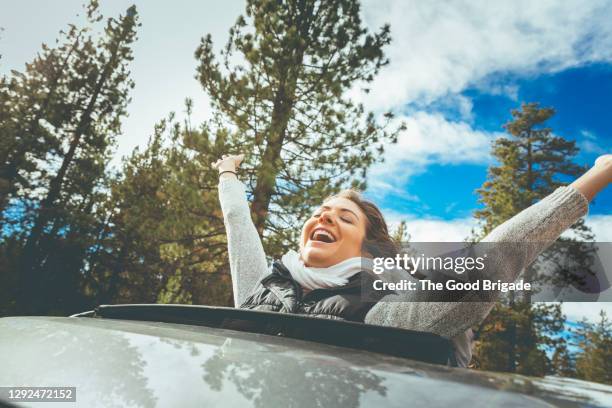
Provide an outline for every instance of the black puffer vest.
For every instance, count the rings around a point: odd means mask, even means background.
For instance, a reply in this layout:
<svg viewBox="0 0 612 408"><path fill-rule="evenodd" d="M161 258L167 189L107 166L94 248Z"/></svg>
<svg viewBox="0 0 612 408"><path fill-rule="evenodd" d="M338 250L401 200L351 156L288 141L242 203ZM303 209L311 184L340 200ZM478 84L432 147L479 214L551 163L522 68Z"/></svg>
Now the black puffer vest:
<svg viewBox="0 0 612 408"><path fill-rule="evenodd" d="M337 288L321 289L315 289L304 295L301 287L292 277L288 269L279 261L274 261L272 269L272 273L263 278L255 288L253 292L239 308L263 311L309 315L315 317L363 322L367 312L374 306L375 302L364 302L361 298L362 283L371 285L372 277L365 271L357 273L351 277L346 285ZM388 294L381 292L380 297Z"/></svg>

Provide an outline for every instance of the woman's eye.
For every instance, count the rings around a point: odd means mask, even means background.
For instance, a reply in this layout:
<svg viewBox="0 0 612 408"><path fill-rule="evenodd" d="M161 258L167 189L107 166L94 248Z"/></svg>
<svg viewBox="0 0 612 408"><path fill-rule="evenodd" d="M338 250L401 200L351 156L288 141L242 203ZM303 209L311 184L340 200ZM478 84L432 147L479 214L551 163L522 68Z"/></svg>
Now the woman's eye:
<svg viewBox="0 0 612 408"><path fill-rule="evenodd" d="M342 221L352 224L352 220L351 220L347 218L341 218Z"/></svg>

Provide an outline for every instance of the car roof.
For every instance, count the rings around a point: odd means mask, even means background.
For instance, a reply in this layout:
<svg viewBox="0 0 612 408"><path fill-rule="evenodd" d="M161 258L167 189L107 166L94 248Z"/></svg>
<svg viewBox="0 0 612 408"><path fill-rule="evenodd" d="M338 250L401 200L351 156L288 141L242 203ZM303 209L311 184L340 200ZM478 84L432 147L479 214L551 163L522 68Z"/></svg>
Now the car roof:
<svg viewBox="0 0 612 408"><path fill-rule="evenodd" d="M397 328L333 319L325 319L304 315L258 311L234 308L193 305L143 304L130 304L128 305L100 305L94 311L74 315L80 316L174 323L229 329L246 332L268 334L369 351L373 351L388 355L403 357L426 362L446 365L454 359L453 347L449 340L435 334ZM405 347L406 343L412 346Z"/></svg>
<svg viewBox="0 0 612 408"><path fill-rule="evenodd" d="M603 407L612 387L582 382L564 382L446 367L379 353L274 335L196 325L104 318L72 317L11 317L0 319L0 360L4 362L0 377L1 385L77 386L77 406L283 406L337 406L341 407L419 405L437 406L460 405L485 405L574 406L581 404Z"/></svg>

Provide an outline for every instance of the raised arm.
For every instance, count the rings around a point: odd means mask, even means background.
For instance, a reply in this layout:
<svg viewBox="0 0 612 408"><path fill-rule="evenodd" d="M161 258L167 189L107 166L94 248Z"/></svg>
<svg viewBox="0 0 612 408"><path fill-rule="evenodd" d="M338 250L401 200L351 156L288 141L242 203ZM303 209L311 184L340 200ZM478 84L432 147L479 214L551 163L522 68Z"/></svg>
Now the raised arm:
<svg viewBox="0 0 612 408"><path fill-rule="evenodd" d="M259 281L269 271L266 258L260 238L252 221L245 190L244 184L237 179L236 170L243 158L243 155L234 156L224 155L224 157L211 165L219 170L220 176L218 190L227 236L230 266L233 287L234 303L236 307L241 305Z"/></svg>
<svg viewBox="0 0 612 408"><path fill-rule="evenodd" d="M493 230L481 242L520 242L522 245L497 245L495 260L487 269L492 279L512 280L544 250L581 217L587 214L589 201L612 181L612 155L604 155L596 161L595 166L569 186L561 187L545 198L516 215ZM396 303L379 303L372 308L366 317L367 323L397 326L409 329L432 332L449 338L459 335L472 326L478 324L486 317L493 305L493 302L459 302L455 303L429 302L420 298L413 298L406 302Z"/></svg>
<svg viewBox="0 0 612 408"><path fill-rule="evenodd" d="M517 274L525 267L532 263L538 255L558 238L561 234L581 217L588 213L588 205L598 192L605 188L612 180L612 155L605 155L598 158L592 168L568 186L559 188L539 202L524 210L496 228L481 241L484 242L517 242L530 244L520 246L526 253L521 254L521 258L513 261L509 259L504 260L504 265L513 265L512 272ZM514 278L517 276L505 276L505 278Z"/></svg>

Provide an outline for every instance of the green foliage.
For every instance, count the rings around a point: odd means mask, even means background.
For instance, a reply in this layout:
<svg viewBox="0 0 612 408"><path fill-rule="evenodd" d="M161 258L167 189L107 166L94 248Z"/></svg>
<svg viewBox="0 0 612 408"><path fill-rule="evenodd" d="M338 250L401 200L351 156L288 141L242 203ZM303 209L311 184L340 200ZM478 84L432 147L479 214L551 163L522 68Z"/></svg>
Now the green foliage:
<svg viewBox="0 0 612 408"><path fill-rule="evenodd" d="M395 230L390 233L392 234L390 234L395 242L400 243L405 243L409 241L410 241L410 235L408 232L406 221L401 221L400 223Z"/></svg>
<svg viewBox="0 0 612 408"><path fill-rule="evenodd" d="M122 175L113 180L107 202L107 232L101 239L99 249L92 256L92 268L87 290L97 298L97 303L118 302L184 303L232 305L225 232L217 195L218 176L210 169L210 163L223 152L222 135L214 141L207 139L208 132L191 129L189 119L182 125L174 121L174 115L156 125L154 133L145 149L141 152L137 149L124 161ZM191 104L188 100L188 115Z"/></svg>
<svg viewBox="0 0 612 408"><path fill-rule="evenodd" d="M581 321L576 334L578 339L577 345L580 347L581 351L576 358L576 371L578 378L612 385L612 324L603 309L600 313L600 320L596 324L592 324L585 321Z"/></svg>
<svg viewBox="0 0 612 408"><path fill-rule="evenodd" d="M0 149L0 215L0 229L11 224L18 246L10 250L19 260L12 271L0 271L4 274L17 273L19 277L14 299L8 301L17 308L16 313L58 313L82 307L80 282L84 256L94 242L100 225L100 204L104 197L105 169L129 99L128 94L133 85L129 77L128 65L132 58L131 45L136 39L137 18L135 7L130 7L124 17L104 19L98 11L97 2L93 1L86 8L87 21L84 27L69 26L68 31L62 31L54 47L43 44L42 49L33 61L27 64L24 72L13 71L10 79L2 82L0 97L7 110L0 117L0 130L3 142ZM23 210L22 216L12 218L4 211L9 204ZM99 24L104 24L101 32L94 31Z"/></svg>
<svg viewBox="0 0 612 408"><path fill-rule="evenodd" d="M549 360L546 354L546 349L553 349L558 354L567 347L566 341L562 334L564 327L565 320L559 304L548 305L542 304L533 305L523 302L512 304L497 303L479 329L475 352L478 368L489 370L520 373L526 375L542 376L552 371L556 368Z"/></svg>
<svg viewBox="0 0 612 408"><path fill-rule="evenodd" d="M540 108L538 103L523 103L520 110L512 110L513 120L503 125L510 137L500 137L493 142L492 153L500 164L489 168L487 181L476 191L480 196L479 202L483 204L484 208L475 212L475 218L481 221L481 230L474 235L481 238L502 223L551 193L558 187L564 184L562 178L576 178L584 172L585 168L571 162L579 150L574 141L569 141L552 133L552 129L544 125L555 113L552 108ZM591 238L588 228L579 222L571 229L585 240Z"/></svg>
<svg viewBox="0 0 612 408"><path fill-rule="evenodd" d="M346 186L364 188L367 168L380 159L384 142L395 141L399 128L387 130L393 115L387 112L383 126L379 124L372 113L365 113L362 105L353 103L346 93L353 87L370 82L381 67L388 63L381 49L390 42L389 27L384 25L377 34L367 34L359 15L359 2L353 0L297 1L248 0L246 8L246 17L240 16L230 31L230 39L222 52L223 66L216 61L210 35L203 39L195 54L199 62L197 77L210 97L220 128L227 136L226 142L232 152L246 153L243 173L252 196L252 213L257 230L263 238L267 254L276 258L297 241L299 226L324 198Z"/></svg>
<svg viewBox="0 0 612 408"><path fill-rule="evenodd" d="M230 32L230 40L222 54L226 74L215 60L210 36L205 38L196 52L199 61L198 78L211 99L213 118L195 130L190 123L191 101L187 101L187 118L184 124L175 123L173 116L158 125L149 144L142 153L136 151L124 164L122 176L113 181L107 207L109 231L95 256L88 290L100 300L120 301L136 298L162 302L232 305L225 231L217 196L217 174L209 165L223 154L240 151L248 155L241 169L252 199L253 218L270 256L278 256L296 241L300 223L323 198L350 183L363 187L367 167L376 161L385 141L394 140L396 133L389 133L359 106L354 105L344 94L354 84L371 80L380 67L387 63L381 49L389 42L389 29L385 26L378 35L368 35L361 25L358 2L350 1L318 2L289 2L249 1L245 10L252 26L241 16ZM239 53L246 64L229 67Z"/></svg>
<svg viewBox="0 0 612 408"><path fill-rule="evenodd" d="M563 178L579 176L585 169L573 163L572 159L579 151L574 143L554 134L544 123L555 114L552 108L540 108L537 103L522 104L521 109L511 111L513 120L503 125L509 136L496 139L492 145L492 154L500 163L488 169L488 179L477 192L484 207L474 213L475 218L480 221L479 231L473 231L470 240L477 241L489 233L496 227L550 194L563 183ZM492 312L478 329L479 343L477 352L480 368L536 375L542 375L551 371L561 375L572 375L573 363L568 353L566 341L559 334L563 328L564 319L558 306L532 305L529 294L522 299L515 299L512 293L508 298L496 305ZM581 219L570 228L580 240L593 240L589 229ZM587 265L587 255L574 246L566 245L567 251L575 251L561 256L573 258L580 265ZM524 278L529 281L537 278L537 262L526 269ZM541 259L554 260L555 253L544 253ZM552 362L545 352L546 348L554 351ZM560 238L561 241L571 242L577 240Z"/></svg>
<svg viewBox="0 0 612 408"><path fill-rule="evenodd" d="M297 236L300 223L323 198L345 186L365 187L366 168L380 159L384 143L395 140L401 127L388 131L393 114L385 114L383 125L346 96L348 91L371 81L380 68L388 63L381 49L390 42L388 25L371 35L362 26L357 1L248 1L245 16L238 19L222 54L224 67L215 62L210 36L204 39L196 52L199 63L196 75L211 98L214 117L195 130L190 122L191 102L187 102L188 117L184 124L175 122L174 117L159 122L147 147L125 160L121 174L107 174L106 168L133 86L128 69L138 24L134 6L118 19L105 19L98 11L98 2L93 0L86 7L87 24L82 28L71 24L52 47L47 44L23 72L15 72L0 81L0 121L3 143L0 149L0 227L12 233L0 244L0 279L3 284L3 313L65 313L89 304L120 302L158 302L232 304L225 232L217 196L217 176L209 165L223 154L240 150L248 155L242 171L252 198L253 216L270 256L279 256ZM23 211L18 217L8 215L7 208ZM243 63L230 66L236 56L242 57ZM101 33L94 28L104 23Z"/></svg>
<svg viewBox="0 0 612 408"><path fill-rule="evenodd" d="M552 357L551 362L552 367L552 372L559 376L564 377L576 377L575 362L575 358L570 352L568 348L567 344L560 344L555 350Z"/></svg>

